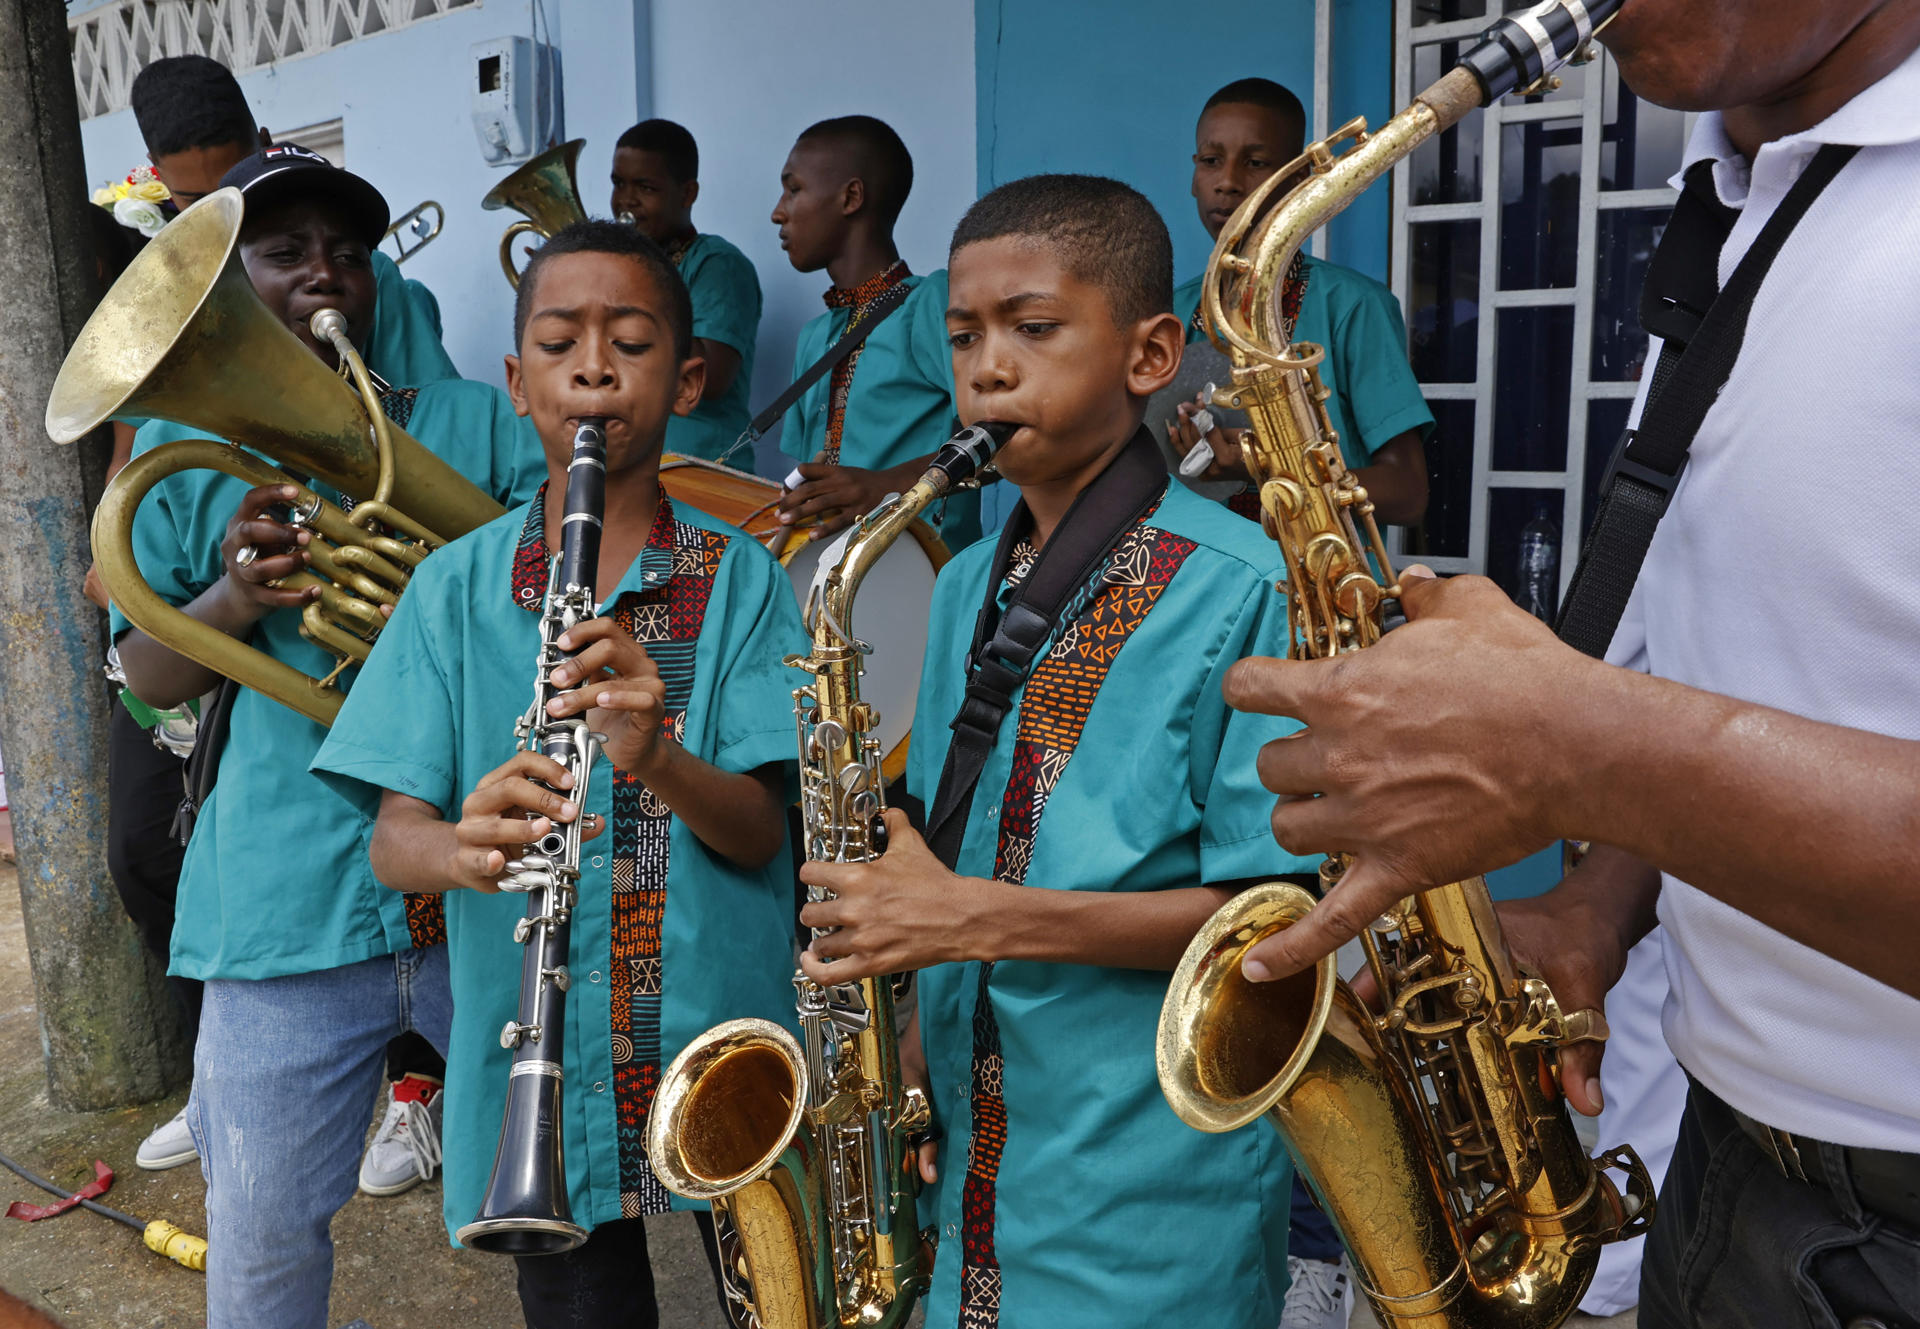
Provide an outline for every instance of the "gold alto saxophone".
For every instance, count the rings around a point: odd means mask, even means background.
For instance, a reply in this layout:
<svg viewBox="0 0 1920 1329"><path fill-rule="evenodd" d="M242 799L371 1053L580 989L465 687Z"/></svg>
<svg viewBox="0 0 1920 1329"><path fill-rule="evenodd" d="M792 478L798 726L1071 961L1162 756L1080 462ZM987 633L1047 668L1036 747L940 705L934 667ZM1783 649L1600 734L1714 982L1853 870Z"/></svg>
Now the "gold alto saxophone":
<svg viewBox="0 0 1920 1329"><path fill-rule="evenodd" d="M736 1324L761 1329L885 1329L903 1324L930 1277L916 1218L916 1135L931 1123L924 1094L903 1084L898 1057L894 987L885 975L827 989L797 972L794 979L803 1044L775 1022L759 1019L728 1020L695 1039L668 1067L656 1096L647 1131L647 1152L656 1176L670 1191L712 1204L728 1301ZM806 857L811 861L866 862L885 852L884 793L876 714L858 693L866 645L853 636L852 607L863 577L929 506L976 476L1011 433L1008 427L969 427L942 447L918 483L861 519L837 551L828 550L808 603L811 654L785 660L813 678L794 692Z"/></svg>
<svg viewBox="0 0 1920 1329"><path fill-rule="evenodd" d="M1558 1045L1606 1034L1596 1012L1563 1013L1546 984L1514 966L1482 878L1420 890L1374 923L1362 941L1382 999L1376 1016L1336 977L1334 956L1289 979L1254 985L1241 976L1241 959L1253 943L1299 920L1315 903L1310 892L1279 882L1241 892L1199 931L1174 975L1158 1029L1157 1060L1162 1088L1178 1116L1202 1130L1229 1131L1266 1114L1340 1234L1376 1316L1385 1329L1552 1329L1572 1314L1592 1277L1600 1245L1643 1232L1651 1219L1651 1181L1627 1146L1590 1160L1576 1137L1557 1079ZM1621 0L1552 0L1498 22L1456 68L1371 136L1359 120L1314 145L1243 203L1220 236L1205 276L1203 316L1210 338L1231 356L1232 384L1215 401L1249 414L1242 455L1261 496L1263 526L1283 549L1294 658L1327 658L1372 646L1381 634L1381 603L1400 593L1365 491L1343 463L1318 370L1322 348L1292 341L1276 297L1304 239L1425 139L1514 87L1535 88L1585 47ZM1348 865L1337 855L1321 866L1322 885L1332 886ZM1306 178L1263 217L1267 199L1304 169ZM1606 1169L1625 1174L1624 1200Z"/></svg>

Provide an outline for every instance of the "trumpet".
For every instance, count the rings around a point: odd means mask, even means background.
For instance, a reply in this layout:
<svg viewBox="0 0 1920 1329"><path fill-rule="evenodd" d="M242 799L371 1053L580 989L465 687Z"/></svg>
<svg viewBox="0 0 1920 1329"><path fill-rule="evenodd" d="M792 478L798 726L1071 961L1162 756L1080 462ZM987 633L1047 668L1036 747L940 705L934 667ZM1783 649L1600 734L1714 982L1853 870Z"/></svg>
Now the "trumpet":
<svg viewBox="0 0 1920 1329"><path fill-rule="evenodd" d="M351 386L330 370L266 309L255 293L236 252L244 205L239 189L219 190L184 211L142 250L87 321L57 376L44 416L50 437L72 443L117 414L173 420L246 445L361 500L351 512L235 443L190 439L158 447L132 460L109 486L93 519L95 560L111 597L133 624L164 645L323 724L330 724L344 696L335 681L346 668L364 660L412 568L434 548L502 514L502 507L385 417L372 377L346 337L344 318L329 309L315 314L315 335L334 345ZM329 674L317 679L193 619L152 591L142 576L133 553L133 518L146 494L169 475L200 467L221 470L252 485L297 484L291 522L311 530L311 567L284 582L288 587L320 586L320 598L303 609L302 632L336 657Z"/></svg>
<svg viewBox="0 0 1920 1329"><path fill-rule="evenodd" d="M1278 1131L1352 1257L1360 1284L1384 1329L1553 1329L1571 1316L1593 1275L1601 1244L1642 1233L1652 1219L1652 1183L1630 1147L1590 1160L1576 1136L1556 1078L1559 1045L1606 1036L1597 1012L1563 1011L1547 984L1514 964L1482 878L1425 888L1375 921L1362 940L1383 1004L1376 1016L1335 975L1332 955L1311 970L1274 983L1250 984L1240 970L1247 949L1306 915L1315 897L1290 883L1269 883L1241 892L1200 929L1173 975L1158 1031L1157 1065L1164 1094L1178 1116L1203 1131L1230 1131L1264 1114ZM1497 22L1448 74L1373 134L1358 120L1317 143L1246 198L1223 230L1205 273L1203 326L1232 361L1231 384L1214 401L1250 414L1242 456L1259 490L1264 530L1282 547L1294 658L1332 658L1372 646L1382 634L1382 604L1400 593L1366 493L1344 463L1327 413L1321 347L1292 341L1280 298L1284 278L1304 239L1422 142L1508 90L1544 87L1562 62L1579 57L1622 0L1551 0ZM1277 188L1303 168L1307 178L1262 216ZM1348 862L1336 855L1320 868L1324 885L1337 883Z"/></svg>
<svg viewBox="0 0 1920 1329"><path fill-rule="evenodd" d="M395 242L395 264L403 264L434 240L442 232L444 221L444 209L436 200L425 200L394 221L385 232L380 243Z"/></svg>
<svg viewBox="0 0 1920 1329"><path fill-rule="evenodd" d="M588 218L577 184L576 163L587 140L577 139L550 148L527 161L482 197L483 210L511 209L522 213L525 219L512 223L502 235L499 256L503 271L511 286L517 290L521 276L514 262L512 247L516 238L526 233L548 239L568 225Z"/></svg>

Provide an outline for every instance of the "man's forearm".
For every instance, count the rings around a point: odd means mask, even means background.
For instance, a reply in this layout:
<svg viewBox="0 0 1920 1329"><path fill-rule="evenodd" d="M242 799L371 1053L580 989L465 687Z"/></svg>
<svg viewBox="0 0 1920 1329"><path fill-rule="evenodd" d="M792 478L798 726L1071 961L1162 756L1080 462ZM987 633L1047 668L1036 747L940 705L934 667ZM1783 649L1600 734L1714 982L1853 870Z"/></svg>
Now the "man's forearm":
<svg viewBox="0 0 1920 1329"><path fill-rule="evenodd" d="M1563 812L1567 835L1600 837L1810 947L1914 996L1920 996L1920 971L1909 940L1920 927L1920 886L1913 869L1920 860L1920 743L1821 723L1624 670L1595 670L1595 686L1566 708L1565 750L1591 757L1587 772L1574 783Z"/></svg>
<svg viewBox="0 0 1920 1329"><path fill-rule="evenodd" d="M967 958L983 960L1022 960L1171 972L1204 921L1232 896L1230 889L1211 887L1117 893L1046 889L972 878L964 886L975 893L973 909L979 924L971 930L975 941L961 944Z"/></svg>
<svg viewBox="0 0 1920 1329"><path fill-rule="evenodd" d="M120 658L132 693L146 704L158 708L178 706L211 690L221 682L222 675L176 652L136 628L125 633L119 641ZM224 576L183 608L186 615L234 639L242 639L266 612L265 608L231 594Z"/></svg>
<svg viewBox="0 0 1920 1329"><path fill-rule="evenodd" d="M1429 501L1429 490L1424 451L1418 431L1409 431L1395 437L1374 453L1372 463L1355 471L1356 480L1367 490L1379 522L1412 526L1423 519Z"/></svg>

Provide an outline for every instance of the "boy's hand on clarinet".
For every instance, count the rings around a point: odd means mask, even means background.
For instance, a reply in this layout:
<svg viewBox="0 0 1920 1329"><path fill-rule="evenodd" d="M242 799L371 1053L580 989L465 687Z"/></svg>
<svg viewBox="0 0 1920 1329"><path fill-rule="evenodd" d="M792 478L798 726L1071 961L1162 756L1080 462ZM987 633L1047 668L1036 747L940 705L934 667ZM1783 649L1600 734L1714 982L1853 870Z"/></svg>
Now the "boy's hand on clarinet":
<svg viewBox="0 0 1920 1329"><path fill-rule="evenodd" d="M302 606L320 595L320 587L286 588L274 584L307 569L309 558L305 550L311 534L279 520L271 509L295 502L300 492L296 485L286 484L256 487L245 495L229 521L221 547L226 583L232 595L258 615L272 609Z"/></svg>
<svg viewBox="0 0 1920 1329"><path fill-rule="evenodd" d="M801 968L815 981L830 986L880 974L893 974L973 957L970 942L977 924L970 906L978 897L929 850L902 812L894 808L884 813L890 844L884 856L869 863L807 862L799 868L802 882L832 892L834 899L808 902L801 910L801 922L811 928L833 930L815 939L800 957Z"/></svg>
<svg viewBox="0 0 1920 1329"><path fill-rule="evenodd" d="M549 702L548 716L556 718L585 714L590 727L606 735L603 750L614 768L642 777L660 752L661 727L665 716L666 686L649 654L610 617L597 617L576 625L558 640L561 648L575 655L555 668L551 677L554 686L571 690Z"/></svg>
<svg viewBox="0 0 1920 1329"><path fill-rule="evenodd" d="M457 847L445 875L454 887L496 893L509 862L521 857L529 844L557 824L572 821L580 811L564 792L573 785L573 776L562 764L542 754L523 750L483 777L478 786L465 798L455 832ZM590 814L582 828L582 840L591 840L605 828L600 818Z"/></svg>

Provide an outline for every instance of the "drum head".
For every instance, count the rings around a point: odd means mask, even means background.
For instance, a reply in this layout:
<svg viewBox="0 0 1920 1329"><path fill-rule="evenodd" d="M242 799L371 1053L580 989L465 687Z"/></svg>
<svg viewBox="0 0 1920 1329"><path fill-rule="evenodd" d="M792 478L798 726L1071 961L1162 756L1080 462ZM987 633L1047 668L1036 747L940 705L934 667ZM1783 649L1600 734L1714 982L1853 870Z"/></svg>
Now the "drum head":
<svg viewBox="0 0 1920 1329"><path fill-rule="evenodd" d="M851 632L871 646L860 682L860 697L878 713L877 729L889 778L896 778L904 765L905 742L911 727L926 647L929 609L938 562L945 562L945 551L931 531L918 524L896 542L866 576L856 594ZM834 541L808 541L783 560L802 611L822 552Z"/></svg>

